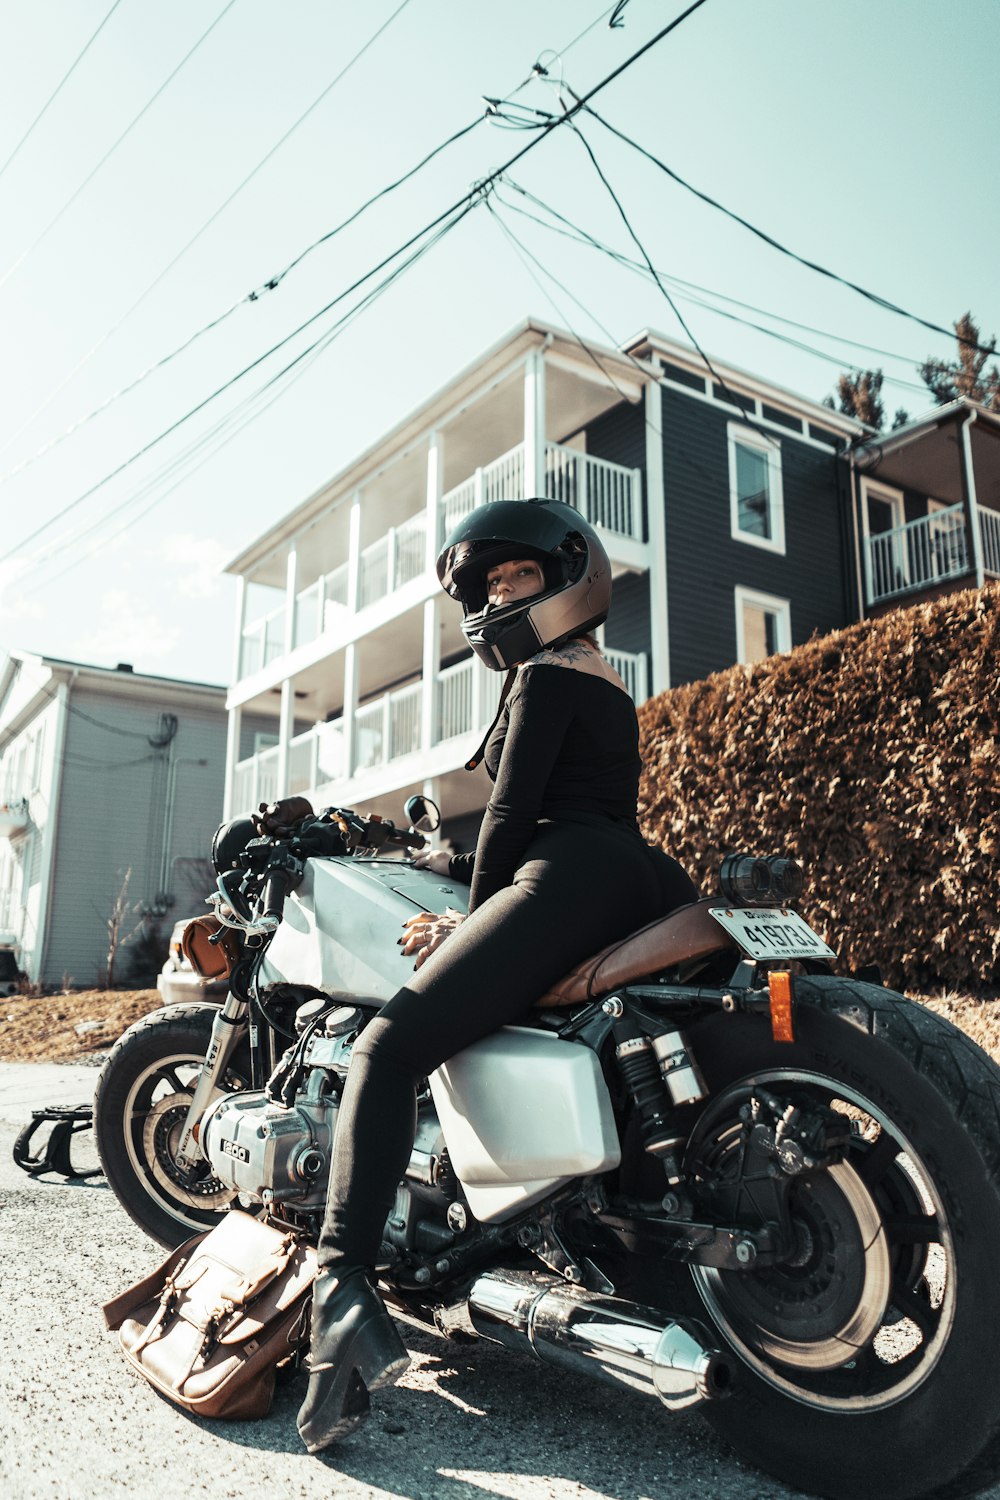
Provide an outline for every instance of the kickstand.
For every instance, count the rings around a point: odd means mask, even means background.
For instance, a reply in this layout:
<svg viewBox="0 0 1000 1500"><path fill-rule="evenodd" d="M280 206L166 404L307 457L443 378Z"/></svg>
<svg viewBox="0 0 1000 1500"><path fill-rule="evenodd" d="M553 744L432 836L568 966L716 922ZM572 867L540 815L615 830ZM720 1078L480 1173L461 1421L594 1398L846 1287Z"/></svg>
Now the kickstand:
<svg viewBox="0 0 1000 1500"><path fill-rule="evenodd" d="M13 1146L13 1157L16 1164L33 1177L51 1170L69 1179L80 1180L103 1174L100 1167L82 1171L73 1168L71 1157L72 1136L93 1127L93 1112L90 1106L71 1107L56 1107L32 1111L32 1120L20 1132ZM53 1125L43 1154L31 1155L31 1142L40 1125L47 1122Z"/></svg>

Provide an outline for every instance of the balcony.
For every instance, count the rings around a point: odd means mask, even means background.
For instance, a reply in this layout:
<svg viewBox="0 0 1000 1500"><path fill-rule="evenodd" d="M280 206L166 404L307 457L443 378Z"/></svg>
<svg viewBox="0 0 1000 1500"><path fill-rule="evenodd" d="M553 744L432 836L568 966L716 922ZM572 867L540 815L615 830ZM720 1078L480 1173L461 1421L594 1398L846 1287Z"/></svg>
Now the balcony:
<svg viewBox="0 0 1000 1500"><path fill-rule="evenodd" d="M30 812L28 800L24 798L17 798L0 802L0 839L10 838L25 831L30 823Z"/></svg>
<svg viewBox="0 0 1000 1500"><path fill-rule="evenodd" d="M392 596L418 578L427 577L427 511L420 510L358 553L356 588L352 590L351 565L347 560L296 594L292 638L293 650L337 629L352 616ZM556 443L545 444L546 495L572 505L604 532L613 556L615 540L631 545L643 543L641 473ZM436 551L450 530L479 504L524 496L524 444L519 444L441 497ZM242 631L238 680L242 680L272 665L285 651L286 606L280 605Z"/></svg>
<svg viewBox="0 0 1000 1500"><path fill-rule="evenodd" d="M869 604L875 604L909 592L928 588L968 573L970 566L965 517L960 504L867 538L867 578Z"/></svg>
<svg viewBox="0 0 1000 1500"><path fill-rule="evenodd" d="M284 794L278 784L279 747L271 747L237 764L233 806L241 810L284 795L303 794L335 782L344 782L384 768L420 751L424 682L416 681L357 708L354 718L354 755L348 760L342 719L322 724L292 739L289 746L289 784ZM442 670L434 684L431 746L442 745L484 728L492 718L495 694L477 692L486 671L472 657ZM608 649L604 652L637 703L648 697L647 656ZM467 748L456 745L453 769L463 765Z"/></svg>

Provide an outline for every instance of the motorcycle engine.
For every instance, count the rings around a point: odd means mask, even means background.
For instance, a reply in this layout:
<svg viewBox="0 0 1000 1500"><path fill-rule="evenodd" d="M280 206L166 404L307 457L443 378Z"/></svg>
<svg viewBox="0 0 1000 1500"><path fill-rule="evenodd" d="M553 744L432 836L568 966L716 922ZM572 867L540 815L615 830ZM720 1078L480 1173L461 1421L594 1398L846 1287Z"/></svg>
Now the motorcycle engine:
<svg viewBox="0 0 1000 1500"><path fill-rule="evenodd" d="M276 1102L267 1091L245 1091L224 1096L204 1116L200 1139L215 1176L245 1200L321 1214L325 1204L339 1101L363 1013L343 1006L319 1021L307 1040L295 1043L281 1060L268 1086L274 1095L280 1082L295 1089L290 1103ZM447 1209L459 1191L449 1164L436 1112L429 1097L418 1106L418 1125L412 1156L385 1230L386 1241L398 1252L434 1252L455 1239L446 1222Z"/></svg>

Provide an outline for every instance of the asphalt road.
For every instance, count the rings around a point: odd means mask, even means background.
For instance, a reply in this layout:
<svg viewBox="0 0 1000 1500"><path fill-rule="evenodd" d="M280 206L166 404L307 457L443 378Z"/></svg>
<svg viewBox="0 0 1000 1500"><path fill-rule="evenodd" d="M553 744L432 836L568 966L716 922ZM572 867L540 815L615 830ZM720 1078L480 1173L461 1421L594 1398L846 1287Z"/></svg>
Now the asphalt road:
<svg viewBox="0 0 1000 1500"><path fill-rule="evenodd" d="M302 1374L280 1388L271 1414L261 1421L228 1423L191 1418L162 1399L124 1364L115 1336L105 1331L99 1306L149 1270L163 1253L132 1224L100 1177L73 1185L54 1175L32 1180L13 1164L11 1150L18 1127L42 1104L77 1104L86 1100L96 1075L91 1069L0 1065L0 1241L6 1296L0 1334L0 1491L6 1500L85 1500L126 1495L168 1500L261 1496L309 1500L403 1497L407 1500L658 1500L670 1496L733 1500L794 1500L800 1494L739 1462L696 1413L672 1417L651 1400L554 1370L486 1343L457 1346L412 1328L403 1329L414 1363L398 1386L375 1397L371 1421L329 1455L309 1457L298 1440L294 1417L305 1387ZM1000 1487L984 1493L1000 1500Z"/></svg>

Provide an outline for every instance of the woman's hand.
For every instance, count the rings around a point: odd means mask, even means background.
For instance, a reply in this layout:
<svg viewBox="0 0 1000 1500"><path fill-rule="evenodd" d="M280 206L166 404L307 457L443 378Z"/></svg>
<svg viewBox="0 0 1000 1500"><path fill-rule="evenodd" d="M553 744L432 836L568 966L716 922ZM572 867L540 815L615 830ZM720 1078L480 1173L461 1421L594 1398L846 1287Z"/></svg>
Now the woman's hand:
<svg viewBox="0 0 1000 1500"><path fill-rule="evenodd" d="M399 941L405 955L416 953L414 968L418 969L460 924L466 920L465 916L451 908L447 908L443 914L419 913L408 919L404 924L404 936Z"/></svg>
<svg viewBox="0 0 1000 1500"><path fill-rule="evenodd" d="M451 856L443 850L425 850L416 854L412 862L415 868L426 869L439 876L448 876Z"/></svg>

